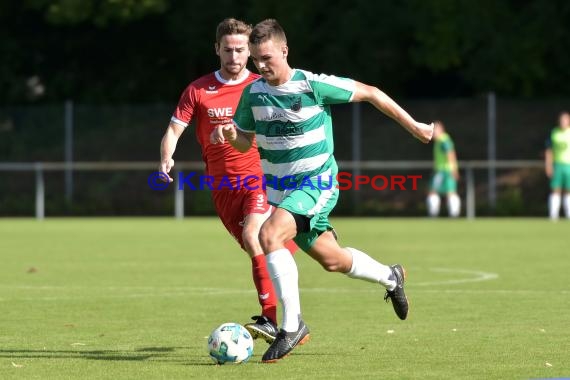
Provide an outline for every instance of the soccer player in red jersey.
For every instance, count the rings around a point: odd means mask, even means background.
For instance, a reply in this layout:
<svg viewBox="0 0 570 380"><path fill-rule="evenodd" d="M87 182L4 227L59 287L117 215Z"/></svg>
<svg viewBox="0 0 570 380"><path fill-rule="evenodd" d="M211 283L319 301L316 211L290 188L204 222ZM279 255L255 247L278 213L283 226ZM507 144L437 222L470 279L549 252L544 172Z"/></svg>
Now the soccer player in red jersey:
<svg viewBox="0 0 570 380"><path fill-rule="evenodd" d="M169 173L174 165L173 155L179 138L192 120L196 121L196 136L201 147L203 159L206 165L206 174L214 178L212 195L216 211L226 228L248 254L252 262L252 273L262 311L260 316L251 317L256 322L245 325L254 338L260 337L271 343L277 334L276 319L277 298L271 280L267 271L266 260L258 238L260 228L271 212L262 183L263 176L258 149L251 149L245 154L240 153L228 143L216 145L210 143L210 134L217 125L228 123L232 118L244 87L260 77L246 69L249 55L248 40L252 27L239 20L229 18L222 21L217 27L215 49L216 53L220 58L220 69L195 80L184 90L161 142L161 159L159 171L163 173ZM292 241L288 247L292 253L297 248ZM172 178L168 175L168 181L173 182Z"/></svg>

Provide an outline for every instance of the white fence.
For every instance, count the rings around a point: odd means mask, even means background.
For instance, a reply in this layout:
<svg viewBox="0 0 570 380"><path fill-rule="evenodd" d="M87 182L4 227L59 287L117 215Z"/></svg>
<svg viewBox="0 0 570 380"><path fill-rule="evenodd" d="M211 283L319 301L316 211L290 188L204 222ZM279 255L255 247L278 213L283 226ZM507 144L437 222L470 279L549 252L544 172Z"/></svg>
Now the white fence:
<svg viewBox="0 0 570 380"><path fill-rule="evenodd" d="M35 163L0 163L0 171L31 171L35 172L35 217L40 220L45 218L45 194L44 171L64 171L69 174L78 171L114 171L119 170L146 171L153 172L157 170L157 162L75 162L71 163L59 162L39 162ZM479 169L493 170L498 169L540 169L544 167L544 162L536 160L508 160L482 161L460 161L459 165L464 174L465 184L465 200L466 218L471 219L476 217L476 204L474 170ZM352 170L357 173L363 170L400 170L431 169L433 165L432 161L338 161L339 170ZM175 191L174 202L175 217L180 219L184 218L184 191ZM176 162L177 171L188 170L203 170L205 165L201 162ZM489 188L489 192L494 194L495 189Z"/></svg>

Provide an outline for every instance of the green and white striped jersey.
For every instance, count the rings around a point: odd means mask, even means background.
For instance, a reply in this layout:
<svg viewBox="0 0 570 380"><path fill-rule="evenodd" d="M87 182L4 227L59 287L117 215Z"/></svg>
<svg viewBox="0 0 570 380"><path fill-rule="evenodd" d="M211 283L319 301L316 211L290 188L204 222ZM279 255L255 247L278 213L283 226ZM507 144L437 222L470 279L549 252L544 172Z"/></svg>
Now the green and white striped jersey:
<svg viewBox="0 0 570 380"><path fill-rule="evenodd" d="M250 133L255 132L263 170L266 178L268 201L274 204L279 204L283 196L283 190L291 188L288 184L293 182L299 184L305 179L310 178L316 182L317 176L328 183L331 177L335 184L338 170L333 154L334 150L331 111L329 105L350 102L355 92L355 84L353 80L295 69L290 81L278 86L271 86L262 77L244 89L233 121L240 130Z"/></svg>
<svg viewBox="0 0 570 380"><path fill-rule="evenodd" d="M554 163L566 164L570 164L570 128L555 127L552 131L547 142L547 148L552 149Z"/></svg>

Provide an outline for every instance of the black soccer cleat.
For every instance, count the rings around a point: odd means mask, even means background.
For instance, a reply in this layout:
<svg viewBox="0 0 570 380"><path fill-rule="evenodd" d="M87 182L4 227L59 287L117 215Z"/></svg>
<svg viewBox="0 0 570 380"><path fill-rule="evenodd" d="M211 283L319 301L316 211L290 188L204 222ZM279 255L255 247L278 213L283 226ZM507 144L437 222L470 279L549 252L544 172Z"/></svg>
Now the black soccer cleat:
<svg viewBox="0 0 570 380"><path fill-rule="evenodd" d="M305 344L310 338L309 329L302 320L299 323L299 329L295 332L288 332L282 329L280 329L275 340L264 354L262 358L262 363L274 363L288 355L296 346Z"/></svg>
<svg viewBox="0 0 570 380"><path fill-rule="evenodd" d="M407 318L409 306L407 298L404 291L404 284L406 277L406 270L399 264L389 266L391 267L394 278L396 281L396 286L392 291L387 290L384 299L387 303L389 298L392 303L394 310L396 314L401 320L405 320Z"/></svg>
<svg viewBox="0 0 570 380"><path fill-rule="evenodd" d="M252 336L253 339L261 338L270 344L274 341L278 333L277 325L268 318L264 316L253 316L252 319L256 322L253 323L249 323L244 326L249 332Z"/></svg>

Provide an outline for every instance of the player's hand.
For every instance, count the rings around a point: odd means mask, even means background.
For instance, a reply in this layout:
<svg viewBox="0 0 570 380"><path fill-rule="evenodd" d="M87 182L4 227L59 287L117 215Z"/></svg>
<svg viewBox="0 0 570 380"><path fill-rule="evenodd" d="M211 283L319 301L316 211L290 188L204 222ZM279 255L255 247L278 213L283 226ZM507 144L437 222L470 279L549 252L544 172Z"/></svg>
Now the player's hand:
<svg viewBox="0 0 570 380"><path fill-rule="evenodd" d="M237 136L237 132L234 125L230 123L231 124L225 124L216 126L212 132L210 136L210 142L213 144L223 143L227 140L232 141L236 140Z"/></svg>
<svg viewBox="0 0 570 380"><path fill-rule="evenodd" d="M429 124L421 123L417 122L419 123L416 123L415 128L413 132L413 135L422 142L426 143L430 142L433 136L434 124L434 123Z"/></svg>
<svg viewBox="0 0 570 380"><path fill-rule="evenodd" d="M159 168L159 172L161 172L165 174L165 176L159 176L159 179L164 182L166 182L166 178L168 178L168 183L173 182L173 178L171 178L168 174L171 170L174 165L174 160L171 158L167 160L160 163Z"/></svg>

